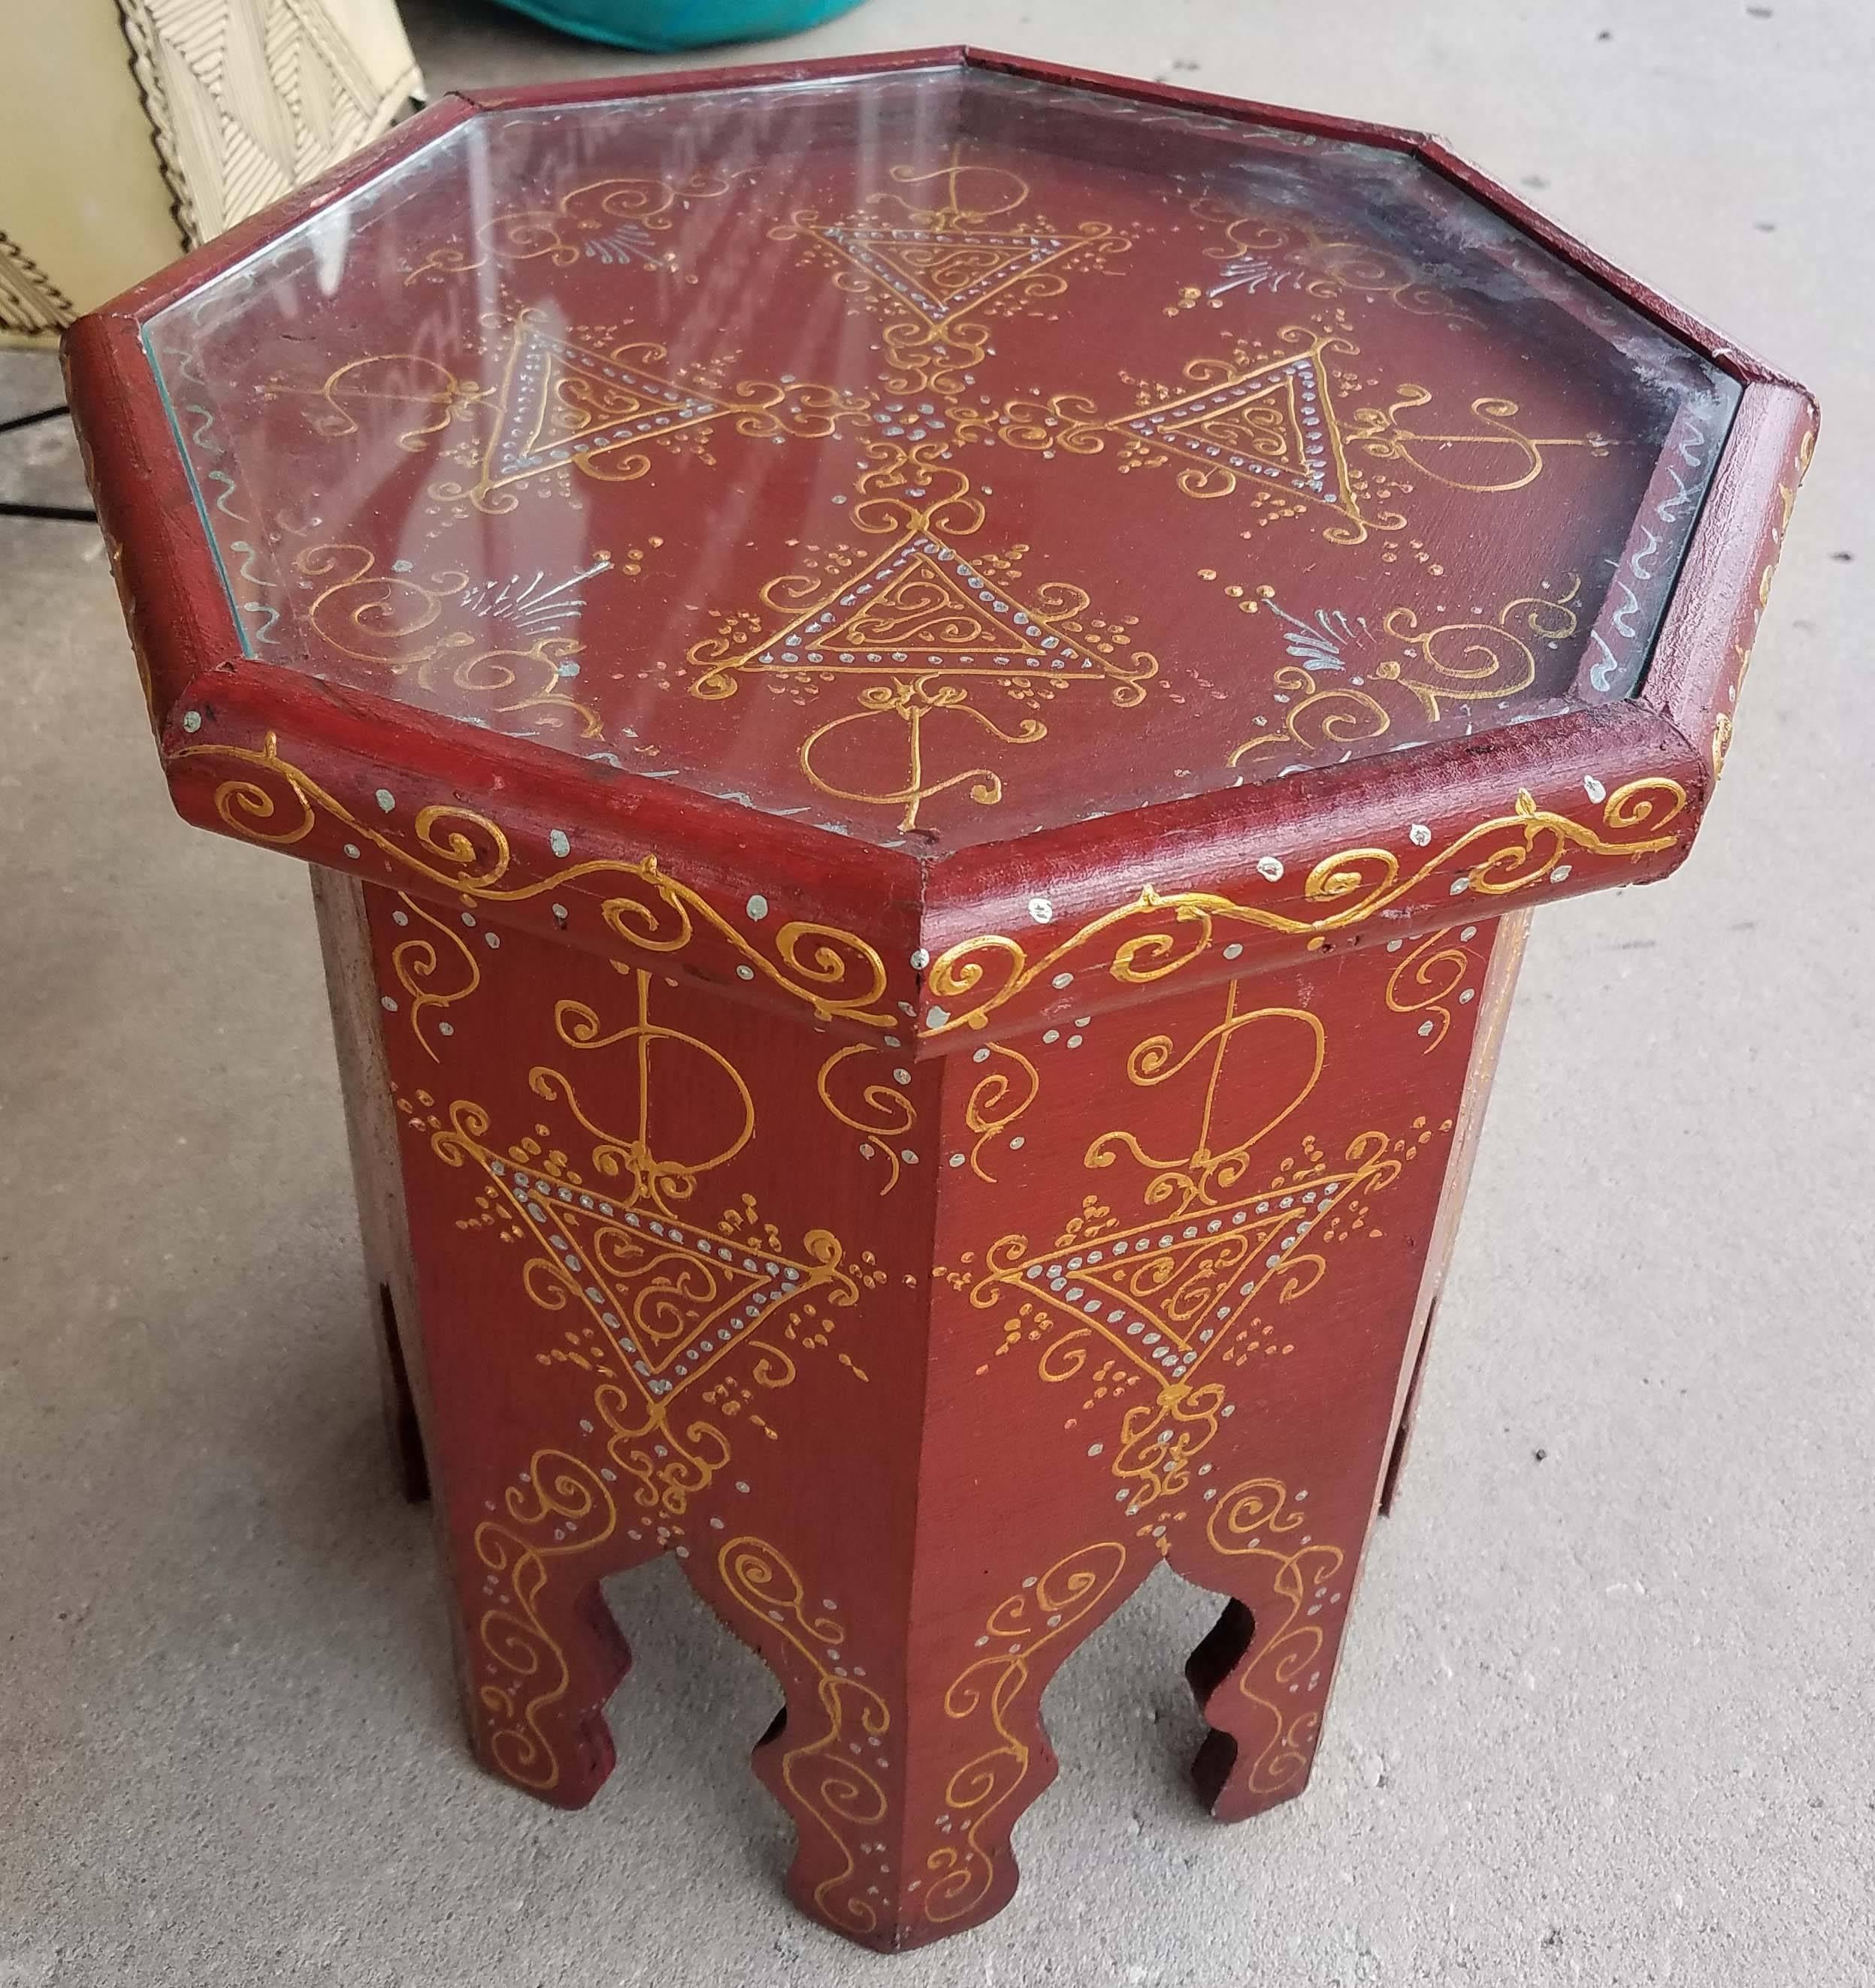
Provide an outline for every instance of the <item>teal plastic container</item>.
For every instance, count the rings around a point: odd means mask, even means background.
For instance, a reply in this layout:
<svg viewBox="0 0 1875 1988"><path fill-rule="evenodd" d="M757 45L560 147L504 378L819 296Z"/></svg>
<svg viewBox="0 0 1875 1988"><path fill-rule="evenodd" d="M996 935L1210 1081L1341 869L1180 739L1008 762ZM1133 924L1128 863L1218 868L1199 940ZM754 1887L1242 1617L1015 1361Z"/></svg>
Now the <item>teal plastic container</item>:
<svg viewBox="0 0 1875 1988"><path fill-rule="evenodd" d="M860 0L500 0L502 3L553 29L584 38L641 51L669 52L726 42L770 38L806 29L851 10Z"/></svg>

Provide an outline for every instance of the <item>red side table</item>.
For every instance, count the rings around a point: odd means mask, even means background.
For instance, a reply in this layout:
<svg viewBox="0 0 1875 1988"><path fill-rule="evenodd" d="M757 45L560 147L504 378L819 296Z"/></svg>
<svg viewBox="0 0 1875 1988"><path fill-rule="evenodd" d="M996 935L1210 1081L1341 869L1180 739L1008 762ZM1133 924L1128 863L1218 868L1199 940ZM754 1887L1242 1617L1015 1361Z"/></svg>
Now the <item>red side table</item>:
<svg viewBox="0 0 1875 1988"><path fill-rule="evenodd" d="M71 388L176 805L188 820L319 865L315 872L388 1387L415 1489L435 1489L473 1744L489 1771L561 1805L588 1801L614 1761L603 1709L629 1662L599 1582L665 1552L776 1672L787 1701L756 1760L800 1830L790 1890L809 1914L869 1945L906 1946L987 1919L1016 1885L1010 1830L1054 1770L1037 1708L1059 1662L1163 1560L1227 1601L1187 1668L1211 1728L1196 1777L1219 1816L1248 1817L1305 1783L1368 1528L1398 1461L1528 911L1557 896L1662 877L1684 857L1720 769L1765 589L1815 429L1811 401L1415 136L952 50L873 61L477 95L435 107L330 178L77 327Z"/></svg>

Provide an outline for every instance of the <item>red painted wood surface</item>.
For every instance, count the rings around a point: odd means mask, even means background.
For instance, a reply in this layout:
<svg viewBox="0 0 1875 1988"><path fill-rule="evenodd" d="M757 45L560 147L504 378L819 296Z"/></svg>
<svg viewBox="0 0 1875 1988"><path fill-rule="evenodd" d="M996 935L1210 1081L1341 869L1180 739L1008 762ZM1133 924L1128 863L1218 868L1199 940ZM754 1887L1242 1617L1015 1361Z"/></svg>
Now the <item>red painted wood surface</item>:
<svg viewBox="0 0 1875 1988"><path fill-rule="evenodd" d="M795 90L652 96L624 114L513 113L455 131L407 170L400 198L357 197L345 232L310 231L151 323L147 334L253 656L745 808L929 857L1625 695L1672 580L1736 385L1534 251L1443 179L1396 157L949 69ZM1653 553L1627 596L1608 580L1643 508Z"/></svg>
<svg viewBox="0 0 1875 1988"><path fill-rule="evenodd" d="M658 955L685 974L879 1034L909 1019L926 1037L1140 996L1139 965L1206 979L1433 926L1467 892L1516 901L1659 876L1684 857L1722 755L1762 583L1815 431L1808 397L1586 252L1441 149L1413 136L943 49L895 59L489 94L439 106L335 180L153 281L73 335L69 367L178 803L191 818L425 892L482 891L509 915L603 951L635 942L628 885L657 865L658 917L696 925L696 942Z"/></svg>
<svg viewBox="0 0 1875 1988"><path fill-rule="evenodd" d="M1464 1096L1498 916L1559 895L1662 876L1685 857L1724 760L1740 682L1816 424L1809 397L1416 135L954 49L454 99L75 329L66 345L72 400L171 790L184 816L370 885L377 1035L396 1097L421 1323L404 1320L457 1599L465 1699L484 1763L551 1801L588 1800L612 1760L601 1708L628 1661L596 1582L665 1550L777 1671L788 1711L759 1759L800 1831L794 1895L831 1927L889 1948L975 1924L1010 1895L1009 1828L1054 1771L1037 1706L1054 1667L1160 1560L1231 1600L1190 1671L1213 1728L1198 1779L1220 1815L1250 1814L1305 1780L1365 1533L1405 1413L1480 1095ZM366 1199L381 1281L399 1194L381 1178ZM377 1050L349 1018L354 1078Z"/></svg>
<svg viewBox="0 0 1875 1988"><path fill-rule="evenodd" d="M663 1552L777 1672L787 1709L757 1763L800 1832L790 1893L834 1929L883 1948L913 1945L980 1922L1015 1888L1009 1831L1054 1773L1038 1703L1054 1669L1161 1561L1230 1601L1190 1671L1213 1732L1196 1764L1200 1792L1223 1819L1250 1816L1304 1787L1392 1435L1496 927L1464 924L1425 941L1084 1018L926 1063L585 954L381 890L370 894L384 1046L395 1090L431 1396L430 1472L445 1504L468 1718L489 1769L556 1804L584 1804L613 1764L602 1707L629 1662L596 1584Z"/></svg>

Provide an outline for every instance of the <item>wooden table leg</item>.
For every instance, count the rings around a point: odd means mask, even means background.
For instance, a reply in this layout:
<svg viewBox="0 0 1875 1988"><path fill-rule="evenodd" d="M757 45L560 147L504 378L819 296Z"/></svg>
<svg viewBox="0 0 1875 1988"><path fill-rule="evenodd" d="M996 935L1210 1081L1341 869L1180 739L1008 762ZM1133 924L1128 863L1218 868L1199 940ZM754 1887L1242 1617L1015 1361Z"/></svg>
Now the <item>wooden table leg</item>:
<svg viewBox="0 0 1875 1988"><path fill-rule="evenodd" d="M1247 1817L1305 1785L1354 1580L1453 1235L1524 930L1520 920L1460 925L1413 945L1383 945L1044 1033L1039 1040L976 1047L956 1060L946 1097L947 1171L920 1513L951 1510L949 1540L921 1537L919 1581L939 1583L946 1558L973 1571L983 1537L1037 1542L1003 1621L1043 1628L1051 1667L1160 1560L1230 1601L1188 1670L1213 1730L1194 1769L1201 1796L1223 1820ZM1048 1774L1044 1759L1020 1777L1006 1738L997 1761L990 1861L1006 1866L1007 1830ZM1021 1641L991 1632L984 1647L1003 1663L999 1693L1031 1723L1041 1686ZM1000 1874L967 1916L983 1917L1014 1886ZM1000 1736L997 1693L959 1692L987 1706Z"/></svg>
<svg viewBox="0 0 1875 1988"><path fill-rule="evenodd" d="M458 1604L465 1700L479 1757L514 1784L568 1806L589 1800L613 1764L604 1706L630 1659L599 1593L604 1577L664 1551L777 1674L787 1703L756 1763L799 1830L790 1891L810 1914L865 1944L901 1948L980 1923L1014 1891L1010 1830L1054 1773L1038 1706L1054 1668L1162 1560L1228 1600L1190 1669L1213 1731L1196 1765L1200 1790L1220 1817L1241 1817L1298 1791L1307 1778L1349 1601L1443 1265L1521 928L1483 922L1195 991L917 1062L905 1041L861 1042L696 986L369 888L371 1027L401 1138L402 1201L423 1341L412 1371Z"/></svg>
<svg viewBox="0 0 1875 1988"><path fill-rule="evenodd" d="M930 1223L908 1140L920 1092L936 1097L938 1065L895 1077L900 1050L868 1047L578 952L373 888L364 891L374 951L372 1026L401 1139L403 1202L422 1330L417 1392L457 1605L465 1708L479 1758L514 1784L568 1807L590 1800L613 1764L603 1707L629 1661L597 1584L632 1564L669 1551L733 1628L770 1657L796 1709L777 1783L803 1824L804 1902L848 1932L865 1933L865 1909L838 1896L842 1859L816 1831L806 1767L784 1764L859 1685L830 1683L837 1648L865 1648L883 1681L901 1658L922 1389L919 1343ZM808 1570L796 1623L784 1598L787 1566Z"/></svg>
<svg viewBox="0 0 1875 1988"><path fill-rule="evenodd" d="M1421 1279L1406 1357L1400 1372L1400 1393L1379 1510L1390 1513L1410 1449L1437 1310L1454 1247L1530 925L1529 911L1506 913L1498 922L1487 968L1479 989L1470 1060L1427 1264ZM1421 944L1406 955L1415 963L1405 971L1409 990L1439 1000L1439 991L1457 965L1457 955L1450 952L1440 965L1440 949Z"/></svg>
<svg viewBox="0 0 1875 1988"><path fill-rule="evenodd" d="M401 1488L410 1502L422 1502L430 1493L412 1368L422 1360L415 1280L398 1158L398 1130L378 1023L381 1011L362 884L356 880L315 866L309 873L323 960L365 1262L368 1316L377 1354L384 1417Z"/></svg>

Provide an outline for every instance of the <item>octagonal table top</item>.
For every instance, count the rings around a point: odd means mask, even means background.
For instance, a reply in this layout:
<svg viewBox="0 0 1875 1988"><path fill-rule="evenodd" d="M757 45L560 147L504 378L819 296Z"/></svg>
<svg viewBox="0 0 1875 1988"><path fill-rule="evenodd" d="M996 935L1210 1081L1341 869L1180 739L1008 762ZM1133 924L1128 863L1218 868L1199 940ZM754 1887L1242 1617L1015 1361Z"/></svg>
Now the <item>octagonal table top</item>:
<svg viewBox="0 0 1875 1988"><path fill-rule="evenodd" d="M1427 140L955 50L895 59L452 100L320 186L102 313L73 339L73 385L181 803L223 828L467 898L606 861L679 880L682 915L742 979L832 1020L983 1025L971 1001L1090 924L1108 994L1150 984L1190 938L1294 949L1418 927L1454 897L1628 881L1678 860L1721 759L1749 631L1814 421L1808 397L1625 279ZM839 936L828 958L773 969L770 901ZM849 938L878 962L882 985L858 1002L816 998ZM573 929L563 891L513 901ZM596 942L632 941L633 917L611 911Z"/></svg>

